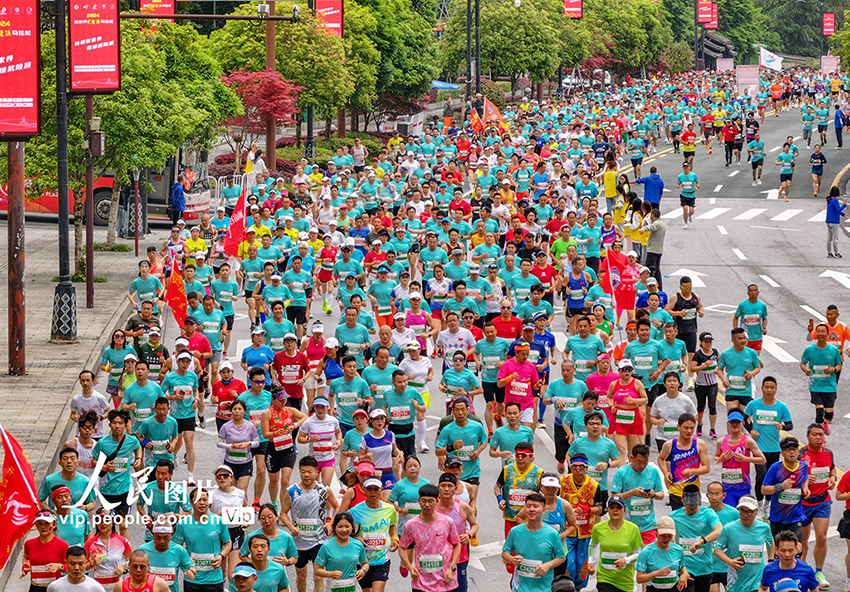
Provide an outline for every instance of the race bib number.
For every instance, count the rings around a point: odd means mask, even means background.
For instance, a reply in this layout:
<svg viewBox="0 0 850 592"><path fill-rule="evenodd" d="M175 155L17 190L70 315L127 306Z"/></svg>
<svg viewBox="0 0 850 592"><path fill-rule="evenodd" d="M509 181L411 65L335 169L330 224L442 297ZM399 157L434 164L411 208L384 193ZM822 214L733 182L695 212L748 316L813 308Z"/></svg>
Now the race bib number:
<svg viewBox="0 0 850 592"><path fill-rule="evenodd" d="M353 406L357 405L357 393L349 392L339 393L338 392L337 397L338 404L341 406Z"/></svg>
<svg viewBox="0 0 850 592"><path fill-rule="evenodd" d="M408 516L412 516L419 515L423 512L418 502L405 502L404 508L408 510Z"/></svg>
<svg viewBox="0 0 850 592"><path fill-rule="evenodd" d="M664 576L653 578L651 581L653 587L660 589L669 589L675 586L678 579L675 574L668 576Z"/></svg>
<svg viewBox="0 0 850 592"><path fill-rule="evenodd" d="M622 424L629 424L634 422L635 418L635 410L629 409L617 409L615 417L616 422Z"/></svg>
<svg viewBox="0 0 850 592"><path fill-rule="evenodd" d="M497 356L484 356L482 359L484 367L490 369L495 369L499 361L501 361L501 358Z"/></svg>
<svg viewBox="0 0 850 592"><path fill-rule="evenodd" d="M771 425L777 423L778 412L774 411L764 410L757 410L755 418L757 424L764 425Z"/></svg>
<svg viewBox="0 0 850 592"><path fill-rule="evenodd" d="M470 456L475 447L471 445L466 446L466 445L460 448L455 450L455 455L463 461L467 461L470 460Z"/></svg>
<svg viewBox="0 0 850 592"><path fill-rule="evenodd" d="M537 568L542 565L542 560L537 560L523 559L519 566L516 567L516 572L520 577L533 578L539 578L540 576L536 575Z"/></svg>
<svg viewBox="0 0 850 592"><path fill-rule="evenodd" d="M426 325L411 325L410 327L413 331L415 335L420 336L425 334L426 332Z"/></svg>
<svg viewBox="0 0 850 592"><path fill-rule="evenodd" d="M814 478L814 483L820 484L828 482L831 469L828 467L815 467L810 467L810 473Z"/></svg>
<svg viewBox="0 0 850 592"><path fill-rule="evenodd" d="M754 325L758 325L760 321L760 316L756 314L745 314L744 317L744 324L750 326Z"/></svg>
<svg viewBox="0 0 850 592"><path fill-rule="evenodd" d="M599 471L594 468L595 469L589 468L586 471L587 476L594 480L598 481L602 478L603 472L604 471Z"/></svg>
<svg viewBox="0 0 850 592"><path fill-rule="evenodd" d="M635 369L647 370L651 370L653 363L653 358L650 356L638 356L634 358Z"/></svg>
<svg viewBox="0 0 850 592"><path fill-rule="evenodd" d="M357 582L355 578L348 578L339 580L327 579L329 589L335 592L356 592Z"/></svg>
<svg viewBox="0 0 850 592"><path fill-rule="evenodd" d="M741 557L744 559L745 563L755 564L762 563L763 547L762 545L739 545L738 549Z"/></svg>
<svg viewBox="0 0 850 592"><path fill-rule="evenodd" d="M151 453L156 454L165 454L168 452L167 447L170 441L166 440L158 440L154 441L151 441L153 447L150 449Z"/></svg>
<svg viewBox="0 0 850 592"><path fill-rule="evenodd" d="M585 297L585 293L583 289L574 289L570 291L569 299L574 300L581 300Z"/></svg>
<svg viewBox="0 0 850 592"><path fill-rule="evenodd" d="M527 382L516 381L512 381L510 388L510 394L517 397L524 397L528 395L530 384Z"/></svg>
<svg viewBox="0 0 850 592"><path fill-rule="evenodd" d="M138 422L141 422L151 417L153 411L149 408L141 409L138 408L133 412L134 420Z"/></svg>
<svg viewBox="0 0 850 592"><path fill-rule="evenodd" d="M817 365L811 367L812 376L817 377L823 377L827 376L826 371L829 366L821 365Z"/></svg>
<svg viewBox="0 0 850 592"><path fill-rule="evenodd" d="M605 552L601 552L600 562L601 568L612 570L616 569L615 564L617 560L626 558L626 553Z"/></svg>
<svg viewBox="0 0 850 592"><path fill-rule="evenodd" d="M387 545L388 543L387 536L382 533L364 533L363 535L365 547L370 550L376 550Z"/></svg>
<svg viewBox="0 0 850 592"><path fill-rule="evenodd" d="M591 360L575 360L575 367L576 371L586 371L590 370L591 366Z"/></svg>
<svg viewBox="0 0 850 592"><path fill-rule="evenodd" d="M346 342L345 345L346 351L348 355L358 355L361 351L360 344L358 343Z"/></svg>
<svg viewBox="0 0 850 592"><path fill-rule="evenodd" d="M684 311L684 316L682 317L686 320L692 320L696 319L698 313L697 309L693 308L694 309L688 309Z"/></svg>
<svg viewBox="0 0 850 592"><path fill-rule="evenodd" d="M381 306L377 307L377 314L380 316L386 316L391 314L392 310L391 306Z"/></svg>
<svg viewBox="0 0 850 592"><path fill-rule="evenodd" d="M730 384L730 388L735 389L746 389L746 378L743 376L729 376L728 380Z"/></svg>
<svg viewBox="0 0 850 592"><path fill-rule="evenodd" d="M273 439L274 446L276 450L285 450L293 446L293 439L291 434L283 434L285 435L278 436Z"/></svg>
<svg viewBox="0 0 850 592"><path fill-rule="evenodd" d="M427 554L419 556L419 571L423 573L434 574L441 573L443 570L443 557L439 554Z"/></svg>
<svg viewBox="0 0 850 592"><path fill-rule="evenodd" d="M302 532L307 533L313 533L319 531L319 520L315 518L300 518L296 520L296 525L298 529Z"/></svg>
<svg viewBox="0 0 850 592"><path fill-rule="evenodd" d="M509 505L514 506L524 506L527 496L534 492L532 490L522 489L511 489L508 496L508 500Z"/></svg>
<svg viewBox="0 0 850 592"><path fill-rule="evenodd" d="M163 567L158 567L150 566L149 571L156 576L164 580L165 582L170 584L175 582L176 580L177 571L176 568Z"/></svg>
<svg viewBox="0 0 850 592"><path fill-rule="evenodd" d="M197 571L214 571L213 562L216 554L208 553L190 553L190 557L194 562Z"/></svg>
<svg viewBox="0 0 850 592"><path fill-rule="evenodd" d="M227 455L228 459L234 462L239 463L243 463L247 461L248 449L239 449L237 450L228 450Z"/></svg>
<svg viewBox="0 0 850 592"><path fill-rule="evenodd" d="M652 500L644 498L636 498L634 497L629 500L630 501L629 516L647 516L651 514L652 510Z"/></svg>
<svg viewBox="0 0 850 592"><path fill-rule="evenodd" d="M116 457L113 461L113 465L115 469L115 473L119 473L126 472L128 468L129 461L129 457Z"/></svg>
<svg viewBox="0 0 850 592"><path fill-rule="evenodd" d="M721 471L721 479L724 484L731 484L729 485L741 484L744 482L743 473L741 468L727 468L723 467Z"/></svg>
<svg viewBox="0 0 850 592"><path fill-rule="evenodd" d="M683 547L684 551L684 555L688 556L700 554L704 554L704 550L701 546L696 552L690 552L690 547L694 544L700 542L700 537L687 538L683 537L679 539L679 545Z"/></svg>
<svg viewBox="0 0 850 592"><path fill-rule="evenodd" d="M409 406L398 406L396 407L391 407L390 410L391 419L397 422L402 421L406 421L410 420L412 416L411 411Z"/></svg>
<svg viewBox="0 0 850 592"><path fill-rule="evenodd" d="M795 505L800 502L802 494L802 490L799 488L792 488L781 491L779 494L778 499L780 504L789 505Z"/></svg>
<svg viewBox="0 0 850 592"><path fill-rule="evenodd" d="M662 427L662 432L664 436L675 436L678 432L678 425L670 422L666 422Z"/></svg>
<svg viewBox="0 0 850 592"><path fill-rule="evenodd" d="M46 587L51 583L59 578L59 572L50 571L47 566L41 566L31 565L31 583L34 585Z"/></svg>

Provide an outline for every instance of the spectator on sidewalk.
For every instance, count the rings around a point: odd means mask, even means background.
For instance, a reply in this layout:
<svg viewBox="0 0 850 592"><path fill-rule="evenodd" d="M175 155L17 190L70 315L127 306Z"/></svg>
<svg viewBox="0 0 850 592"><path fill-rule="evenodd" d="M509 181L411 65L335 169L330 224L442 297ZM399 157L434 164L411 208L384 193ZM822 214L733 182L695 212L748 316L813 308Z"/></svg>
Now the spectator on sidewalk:
<svg viewBox="0 0 850 592"><path fill-rule="evenodd" d="M840 194L840 190L837 186L833 186L830 190L827 200L826 224L827 228L827 246L828 258L840 258L842 257L838 250L838 246L841 222L842 216L846 216L845 212L846 204L839 199Z"/></svg>
<svg viewBox="0 0 850 592"><path fill-rule="evenodd" d="M649 176L636 179L635 183L645 185L644 190L644 200L652 204L654 208L660 208L660 202L663 195L664 187L664 183L662 179L657 173L657 167L653 166L650 169L650 174Z"/></svg>
<svg viewBox="0 0 850 592"><path fill-rule="evenodd" d="M172 223L176 224L178 220L182 219L185 209L185 196L183 184L184 180L184 177L181 173L177 178L177 182L172 186L170 195L171 217Z"/></svg>
<svg viewBox="0 0 850 592"><path fill-rule="evenodd" d="M837 143L836 149L843 149L843 129L845 122L845 115L840 104L836 104L835 107L834 126Z"/></svg>
<svg viewBox="0 0 850 592"><path fill-rule="evenodd" d="M650 270L651 275L657 280L659 290L663 290L663 276L660 267L666 233L666 225L661 219L661 212L657 207L651 210L648 223L645 218L643 230L649 232L649 235L646 247L646 258L644 263Z"/></svg>

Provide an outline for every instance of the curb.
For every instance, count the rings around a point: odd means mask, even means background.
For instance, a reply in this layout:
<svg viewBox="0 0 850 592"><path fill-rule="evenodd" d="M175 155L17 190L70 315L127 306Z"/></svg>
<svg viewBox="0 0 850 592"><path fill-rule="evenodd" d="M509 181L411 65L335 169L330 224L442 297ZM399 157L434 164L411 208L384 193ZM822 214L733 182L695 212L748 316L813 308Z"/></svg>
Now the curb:
<svg viewBox="0 0 850 592"><path fill-rule="evenodd" d="M67 397L66 404L45 449L54 451L48 459L43 458L34 469L36 486L38 490L51 469L56 466L62 445L68 438L74 425L69 418L71 400L77 388L72 388ZM110 340L112 333L118 328L123 328L124 322L129 315L130 303L126 298L122 298L123 303L116 309L106 326L111 328L108 332L104 331L83 367L92 369L96 377L100 372L98 362L103 350ZM13 548L5 565L0 572L0 590L5 589L17 561L19 555L23 548L23 543L26 539L26 534ZM60 421L62 416L66 418L65 422Z"/></svg>

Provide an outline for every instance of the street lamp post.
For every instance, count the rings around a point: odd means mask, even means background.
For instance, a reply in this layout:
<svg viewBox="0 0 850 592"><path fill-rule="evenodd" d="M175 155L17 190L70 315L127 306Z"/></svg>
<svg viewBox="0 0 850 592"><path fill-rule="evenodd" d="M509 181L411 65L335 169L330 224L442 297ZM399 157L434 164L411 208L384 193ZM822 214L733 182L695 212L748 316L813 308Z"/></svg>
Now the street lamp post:
<svg viewBox="0 0 850 592"><path fill-rule="evenodd" d="M819 4L820 6L820 21L819 25L820 29L819 38L819 57L824 57L824 39L823 30L824 4L824 0L820 0ZM811 0L797 0L797 3L803 5L812 3Z"/></svg>

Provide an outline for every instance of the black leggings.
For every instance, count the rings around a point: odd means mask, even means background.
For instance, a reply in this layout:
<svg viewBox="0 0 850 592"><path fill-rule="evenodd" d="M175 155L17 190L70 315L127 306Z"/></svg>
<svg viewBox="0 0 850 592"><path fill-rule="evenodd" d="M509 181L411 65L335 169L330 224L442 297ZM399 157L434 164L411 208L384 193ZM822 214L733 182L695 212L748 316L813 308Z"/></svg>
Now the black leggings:
<svg viewBox="0 0 850 592"><path fill-rule="evenodd" d="M717 384L711 385L695 385L695 393L697 401L697 409L700 414L704 412L707 402L710 416L717 416L717 408L716 408L718 388Z"/></svg>
<svg viewBox="0 0 850 592"><path fill-rule="evenodd" d="M733 142L724 142L725 152L726 163L731 165L733 153L734 147Z"/></svg>
<svg viewBox="0 0 850 592"><path fill-rule="evenodd" d="M570 445L567 439L567 435L562 425L555 423L554 428L555 454L555 458L558 463L562 463L565 462L566 456Z"/></svg>
<svg viewBox="0 0 850 592"><path fill-rule="evenodd" d="M760 501L765 497L760 490L765 476L770 466L779 461L780 457L780 452L764 452L766 463L762 465L755 465L756 474L755 487L756 498Z"/></svg>

